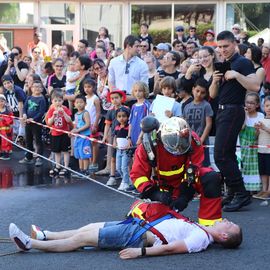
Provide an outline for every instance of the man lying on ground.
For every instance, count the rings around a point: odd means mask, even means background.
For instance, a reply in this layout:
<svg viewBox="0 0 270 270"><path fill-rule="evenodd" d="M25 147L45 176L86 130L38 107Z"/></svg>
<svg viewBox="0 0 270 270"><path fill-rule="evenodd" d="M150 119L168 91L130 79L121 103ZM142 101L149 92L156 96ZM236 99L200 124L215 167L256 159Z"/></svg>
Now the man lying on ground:
<svg viewBox="0 0 270 270"><path fill-rule="evenodd" d="M206 249L211 243L216 242L227 248L236 248L242 243L242 231L239 226L225 219L217 222L212 226L207 227L203 227L186 219L177 219L171 216L170 218L161 220L158 224L151 223L147 223L143 220L129 219L130 222L108 222L92 223L78 229L58 232L54 232L43 230L32 224L31 231L31 237L25 234L13 223L10 224L9 229L10 238L13 240L19 250L24 251L28 251L31 249L36 249L49 252L68 252L76 250L82 247L89 246L97 247L101 249L122 249L119 253L121 259L129 259L144 256L166 255L180 253L186 253L199 252Z"/></svg>

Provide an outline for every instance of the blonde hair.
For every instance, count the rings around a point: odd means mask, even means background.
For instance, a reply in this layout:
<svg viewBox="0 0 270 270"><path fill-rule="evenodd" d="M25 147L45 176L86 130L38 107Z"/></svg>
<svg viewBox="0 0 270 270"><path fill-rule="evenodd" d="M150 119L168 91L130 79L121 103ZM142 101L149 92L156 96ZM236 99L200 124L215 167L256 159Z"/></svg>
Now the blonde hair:
<svg viewBox="0 0 270 270"><path fill-rule="evenodd" d="M134 83L132 87L132 94L134 97L134 90L136 86L140 89L143 90L144 94L144 98L148 98L149 94L149 89L147 84L141 81L138 81Z"/></svg>

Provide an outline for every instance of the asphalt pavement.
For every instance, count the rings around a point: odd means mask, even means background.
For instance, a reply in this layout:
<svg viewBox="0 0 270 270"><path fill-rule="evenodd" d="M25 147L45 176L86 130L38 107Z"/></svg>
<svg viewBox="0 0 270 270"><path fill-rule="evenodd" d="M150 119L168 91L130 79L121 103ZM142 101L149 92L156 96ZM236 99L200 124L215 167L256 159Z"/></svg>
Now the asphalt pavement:
<svg viewBox="0 0 270 270"><path fill-rule="evenodd" d="M49 165L45 162L41 168L36 168L32 165L22 165L17 162L24 154L20 151L14 151L11 161L0 161L0 238L8 238L8 227L11 222L16 223L24 232L29 232L31 223L53 231L76 228L92 222L103 221L122 220L134 199L128 197L87 180L65 178L57 179L48 177ZM254 200L252 204L238 212L230 213L223 213L225 217L241 225L243 229L244 240L240 248L235 250L227 250L215 245L203 252L195 254L185 254L168 256L150 257L124 261L119 258L117 251L83 250L67 253L45 253L37 251L33 251L0 257L0 269L6 270L13 269L19 270L40 269L82 269L137 270L203 269L212 270L210 269L229 270L238 269L253 270L270 269L270 235L269 231L270 221L270 206L261 206L259 200ZM199 201L192 201L183 213L191 218L196 219ZM0 254L16 251L14 244L0 242ZM106 183L106 177L96 179L102 183Z"/></svg>

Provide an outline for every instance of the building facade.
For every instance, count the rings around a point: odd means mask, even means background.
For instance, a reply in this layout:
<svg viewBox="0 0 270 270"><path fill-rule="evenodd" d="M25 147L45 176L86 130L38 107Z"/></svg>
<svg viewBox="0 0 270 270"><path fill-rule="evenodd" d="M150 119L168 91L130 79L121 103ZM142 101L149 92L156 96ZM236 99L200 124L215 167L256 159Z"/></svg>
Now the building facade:
<svg viewBox="0 0 270 270"><path fill-rule="evenodd" d="M124 37L130 33L137 33L139 28L140 23L145 22L150 25L150 30L155 36L165 38L169 43L174 37L174 30L177 25L195 25L202 28L212 28L217 32L231 28L234 23L239 23L244 30L258 32L269 27L270 21L270 5L269 1L259 0L239 0L237 1L227 0L176 1L155 1L151 0L145 1L99 1L91 0L55 1L49 0L45 1L39 0L0 0L0 34L2 33L9 47L19 45L25 50L28 42L32 40L33 34L33 29L37 27L43 34L43 40L51 47L56 44L61 44L67 42L76 44L80 38L85 38L89 40L92 47L98 34L99 27L104 26L109 28L110 38L117 46L121 46Z"/></svg>

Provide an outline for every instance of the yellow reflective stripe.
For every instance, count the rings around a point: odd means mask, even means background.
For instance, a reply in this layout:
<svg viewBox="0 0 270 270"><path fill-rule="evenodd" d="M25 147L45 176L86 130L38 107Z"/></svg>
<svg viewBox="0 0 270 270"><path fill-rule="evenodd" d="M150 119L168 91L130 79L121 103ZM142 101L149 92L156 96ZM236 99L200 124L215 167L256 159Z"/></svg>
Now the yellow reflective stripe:
<svg viewBox="0 0 270 270"><path fill-rule="evenodd" d="M184 170L184 165L182 165L182 167L177 170L167 171L160 171L159 169L159 174L165 176L171 176L179 174L183 172Z"/></svg>
<svg viewBox="0 0 270 270"><path fill-rule="evenodd" d="M211 220L203 219L199 218L198 221L200 225L209 226L213 225L216 221L222 221L222 218Z"/></svg>
<svg viewBox="0 0 270 270"><path fill-rule="evenodd" d="M140 219L144 219L143 215L143 211L137 206L133 209L132 214L133 218L136 214L136 217L139 217Z"/></svg>
<svg viewBox="0 0 270 270"><path fill-rule="evenodd" d="M137 189L140 184L144 183L149 181L147 177L146 176L142 176L142 177L137 178L134 183L135 188Z"/></svg>
<svg viewBox="0 0 270 270"><path fill-rule="evenodd" d="M9 127L0 127L0 130L9 130L11 128Z"/></svg>

